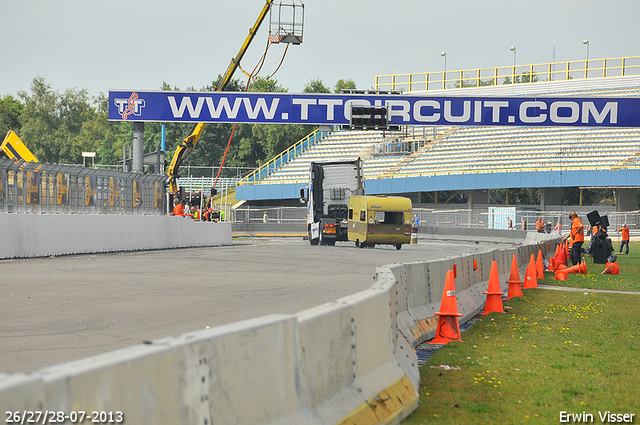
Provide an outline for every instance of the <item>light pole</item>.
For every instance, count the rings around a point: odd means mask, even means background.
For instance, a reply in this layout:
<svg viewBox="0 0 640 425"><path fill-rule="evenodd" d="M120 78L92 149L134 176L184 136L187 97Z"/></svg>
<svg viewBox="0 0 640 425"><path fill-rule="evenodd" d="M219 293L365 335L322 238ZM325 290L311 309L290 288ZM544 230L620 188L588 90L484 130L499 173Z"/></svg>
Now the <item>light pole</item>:
<svg viewBox="0 0 640 425"><path fill-rule="evenodd" d="M588 76L588 71L589 53L589 41L590 40L586 39L582 41L584 42L582 43L586 45L586 51L585 70L585 80Z"/></svg>
<svg viewBox="0 0 640 425"><path fill-rule="evenodd" d="M515 46L511 46L510 49L513 53L513 68L512 83L515 83L516 69L516 48Z"/></svg>
<svg viewBox="0 0 640 425"><path fill-rule="evenodd" d="M583 44L587 45L586 46L586 60L588 63L589 57L589 41L590 40L587 39L583 40Z"/></svg>
<svg viewBox="0 0 640 425"><path fill-rule="evenodd" d="M446 87L446 78L447 60L447 56L446 51L442 51L440 55L444 57L444 63L443 82L443 89L447 88Z"/></svg>

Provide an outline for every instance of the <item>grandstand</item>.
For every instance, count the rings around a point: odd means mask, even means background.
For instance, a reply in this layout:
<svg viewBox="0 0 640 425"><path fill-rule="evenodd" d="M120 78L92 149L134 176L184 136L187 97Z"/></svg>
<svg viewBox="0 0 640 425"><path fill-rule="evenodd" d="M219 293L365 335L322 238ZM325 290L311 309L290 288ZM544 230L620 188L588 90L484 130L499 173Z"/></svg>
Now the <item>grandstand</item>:
<svg viewBox="0 0 640 425"><path fill-rule="evenodd" d="M640 181L640 128L574 127L410 127L398 132L336 130L314 135L314 143L307 143L306 149L292 148L296 155L281 155L240 182L236 198L245 200L296 199L300 187L307 183L310 162L342 160L359 156L363 159L365 182L368 193L402 194L443 190L475 190L516 187L552 188L557 187L606 187L637 188ZM429 96L574 96L640 97L640 75L626 75L624 69L619 76L472 87L428 91ZM426 91L412 91L424 95Z"/></svg>
<svg viewBox="0 0 640 425"><path fill-rule="evenodd" d="M396 175L432 175L444 173L490 173L498 170L513 171L543 171L562 170L640 168L640 129L583 128L537 127L466 127L458 129L439 143L435 144L410 162L394 171Z"/></svg>

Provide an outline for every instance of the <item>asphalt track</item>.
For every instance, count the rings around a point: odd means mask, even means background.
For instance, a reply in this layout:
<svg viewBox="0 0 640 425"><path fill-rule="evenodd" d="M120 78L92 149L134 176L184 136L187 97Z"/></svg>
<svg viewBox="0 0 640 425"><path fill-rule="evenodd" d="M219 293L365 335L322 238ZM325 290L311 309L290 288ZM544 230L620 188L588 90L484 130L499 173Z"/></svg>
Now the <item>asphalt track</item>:
<svg viewBox="0 0 640 425"><path fill-rule="evenodd" d="M372 285L375 266L399 262L422 261L495 248L496 244L465 242L422 241L416 245L406 245L399 251L390 246L360 249L349 243L338 243L335 247L313 246L298 238L235 240L232 246L70 256L0 261L0 372L28 372L48 366L164 337L273 313L294 313L366 289Z"/></svg>

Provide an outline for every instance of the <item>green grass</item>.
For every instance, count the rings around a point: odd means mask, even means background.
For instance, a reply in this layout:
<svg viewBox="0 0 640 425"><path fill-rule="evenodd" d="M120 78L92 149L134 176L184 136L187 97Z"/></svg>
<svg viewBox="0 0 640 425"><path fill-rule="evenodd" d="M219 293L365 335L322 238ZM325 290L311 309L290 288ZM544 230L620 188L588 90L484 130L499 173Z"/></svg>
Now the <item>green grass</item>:
<svg viewBox="0 0 640 425"><path fill-rule="evenodd" d="M462 335L463 343L449 343L436 353L421 370L420 406L403 424L443 423L448 424L472 424L481 423L512 424L527 423L538 424L559 423L560 411L578 414L585 412L594 415L594 423L601 423L597 412L635 413L634 423L639 421L640 407L640 296L632 295L586 292L569 292L532 289L525 291L525 296L505 302L506 314L494 313L483 317ZM591 264L587 278L572 276L562 285L607 289L637 290L639 277L638 253L640 244L635 242L631 247L632 255L619 257L621 276L599 275L604 266ZM443 370L432 367L440 365L459 366L462 370ZM551 273L546 273L544 284L555 284Z"/></svg>

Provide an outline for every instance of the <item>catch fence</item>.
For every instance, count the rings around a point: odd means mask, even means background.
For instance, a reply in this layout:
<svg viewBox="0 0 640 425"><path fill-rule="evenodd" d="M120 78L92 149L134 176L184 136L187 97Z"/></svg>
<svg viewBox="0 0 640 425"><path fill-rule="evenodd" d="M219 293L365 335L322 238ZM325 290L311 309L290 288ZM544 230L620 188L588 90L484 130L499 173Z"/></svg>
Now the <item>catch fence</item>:
<svg viewBox="0 0 640 425"><path fill-rule="evenodd" d="M48 164L0 159L0 212L33 213L117 214L150 215L162 215L165 210L165 175L134 173L66 165Z"/></svg>
<svg viewBox="0 0 640 425"><path fill-rule="evenodd" d="M571 226L568 214L575 209L585 225L589 224L585 214L597 209L601 215L607 215L610 225L608 229L612 232L626 223L634 233L640 232L640 211L616 212L612 206L606 207L589 206L575 207L568 207L556 210L540 211L531 206L526 208L500 205L496 204L489 207L464 208L454 209L414 207L411 214L420 217L421 226L507 229L507 216L511 219L515 230L521 230L523 218L526 223L526 230L535 230L535 223L540 216L551 232L559 220L563 233L567 232ZM265 211L270 223L282 223L299 224L304 229L307 211L306 207L287 207L271 206L257 207L241 206L228 215L229 220L239 223L258 223L263 221ZM509 210L506 214L502 210Z"/></svg>

